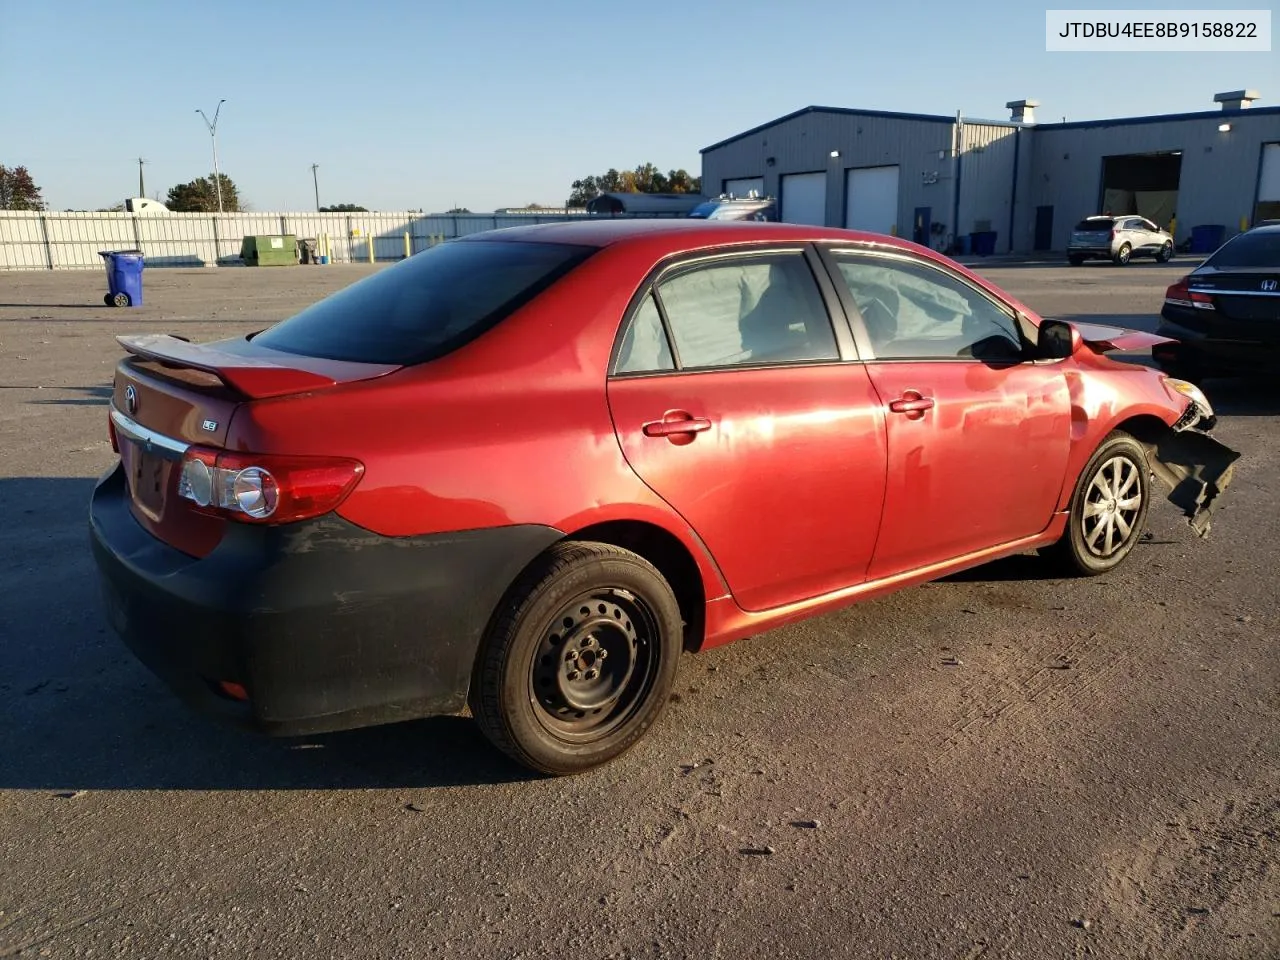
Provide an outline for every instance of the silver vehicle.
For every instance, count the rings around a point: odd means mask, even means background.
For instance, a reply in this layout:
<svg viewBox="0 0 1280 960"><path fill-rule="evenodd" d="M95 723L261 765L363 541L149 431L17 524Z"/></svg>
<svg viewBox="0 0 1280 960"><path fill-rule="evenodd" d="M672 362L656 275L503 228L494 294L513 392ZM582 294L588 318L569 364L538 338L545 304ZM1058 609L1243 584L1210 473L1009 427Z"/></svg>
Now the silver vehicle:
<svg viewBox="0 0 1280 960"><path fill-rule="evenodd" d="M1141 216L1127 215L1123 216L1091 216L1075 225L1068 246L1068 260L1074 267L1089 259L1108 259L1120 266L1127 265L1132 257L1152 257L1158 262L1167 262L1174 256L1174 243L1172 235Z"/></svg>

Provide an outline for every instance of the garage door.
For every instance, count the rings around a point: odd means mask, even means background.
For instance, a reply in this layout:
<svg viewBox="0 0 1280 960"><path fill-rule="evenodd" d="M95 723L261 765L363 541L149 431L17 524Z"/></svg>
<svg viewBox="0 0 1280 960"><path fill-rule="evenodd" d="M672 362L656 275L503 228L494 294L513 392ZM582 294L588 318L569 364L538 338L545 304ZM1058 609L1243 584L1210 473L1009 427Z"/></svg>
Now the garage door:
<svg viewBox="0 0 1280 960"><path fill-rule="evenodd" d="M845 223L846 228L885 234L894 233L897 227L898 203L899 166L893 165L848 170L846 180L846 200Z"/></svg>
<svg viewBox="0 0 1280 960"><path fill-rule="evenodd" d="M763 178L740 178L725 180L724 193L741 198L748 197L753 190L758 196L764 196L764 185Z"/></svg>
<svg viewBox="0 0 1280 960"><path fill-rule="evenodd" d="M1275 202L1280 201L1280 143L1264 145L1264 147L1258 197L1259 202Z"/></svg>
<svg viewBox="0 0 1280 960"><path fill-rule="evenodd" d="M826 191L826 173L808 173L802 174L784 175L781 179L781 220L786 222L821 226L825 225Z"/></svg>

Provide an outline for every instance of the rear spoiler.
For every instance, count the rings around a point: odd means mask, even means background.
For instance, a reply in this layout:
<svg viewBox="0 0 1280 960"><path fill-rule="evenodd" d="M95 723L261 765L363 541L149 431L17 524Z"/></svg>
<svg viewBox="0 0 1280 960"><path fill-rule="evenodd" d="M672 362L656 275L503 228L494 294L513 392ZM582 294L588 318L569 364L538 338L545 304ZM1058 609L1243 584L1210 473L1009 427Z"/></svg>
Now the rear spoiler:
<svg viewBox="0 0 1280 960"><path fill-rule="evenodd" d="M251 399L267 398L332 387L340 381L332 376L275 362L260 356L242 355L214 344L200 345L168 335L117 336L117 342L131 355L168 365L198 370L217 376L225 385Z"/></svg>

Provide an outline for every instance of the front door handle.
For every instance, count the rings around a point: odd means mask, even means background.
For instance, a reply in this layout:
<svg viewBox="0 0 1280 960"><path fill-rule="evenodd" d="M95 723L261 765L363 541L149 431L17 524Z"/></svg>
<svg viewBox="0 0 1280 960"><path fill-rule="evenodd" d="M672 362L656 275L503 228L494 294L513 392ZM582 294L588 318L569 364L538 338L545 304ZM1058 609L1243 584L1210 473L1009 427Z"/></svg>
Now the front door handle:
<svg viewBox="0 0 1280 960"><path fill-rule="evenodd" d="M925 397L915 391L906 391L902 397L889 403L890 412L906 414L911 419L919 419L923 417L925 412L935 407L935 400L931 397Z"/></svg>
<svg viewBox="0 0 1280 960"><path fill-rule="evenodd" d="M691 440L693 434L709 430L712 424L708 418L694 417L683 411L674 411L665 415L662 420L646 422L642 428L645 435L651 437L686 437Z"/></svg>

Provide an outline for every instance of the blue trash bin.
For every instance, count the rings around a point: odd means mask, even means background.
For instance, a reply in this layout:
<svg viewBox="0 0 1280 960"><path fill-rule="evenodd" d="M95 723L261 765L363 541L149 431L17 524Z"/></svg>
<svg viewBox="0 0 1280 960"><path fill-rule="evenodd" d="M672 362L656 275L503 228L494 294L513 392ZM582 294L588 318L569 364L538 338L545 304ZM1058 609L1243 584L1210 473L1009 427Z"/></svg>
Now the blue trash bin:
<svg viewBox="0 0 1280 960"><path fill-rule="evenodd" d="M128 306L137 307L143 304L142 274L144 267L144 256L141 250L127 250L123 251L98 251L105 261L108 283L108 291L103 301L109 306L123 307Z"/></svg>

